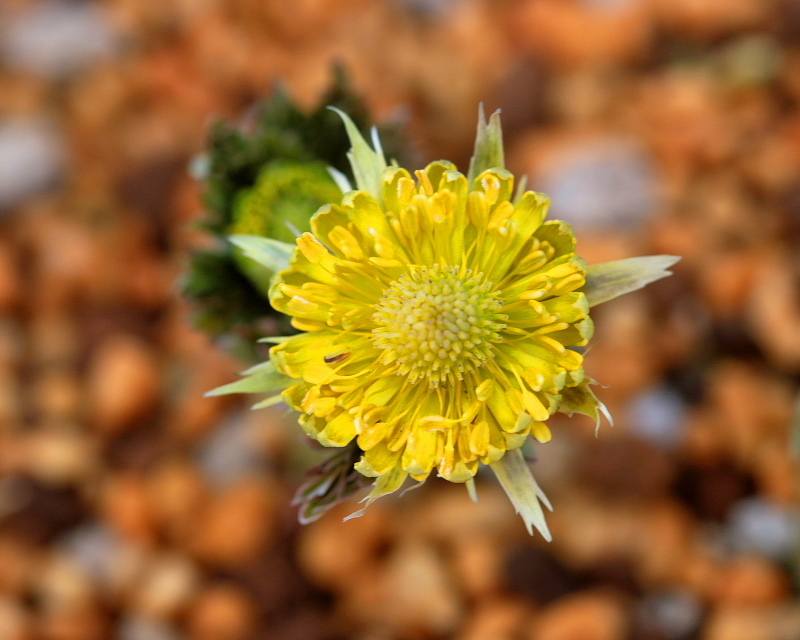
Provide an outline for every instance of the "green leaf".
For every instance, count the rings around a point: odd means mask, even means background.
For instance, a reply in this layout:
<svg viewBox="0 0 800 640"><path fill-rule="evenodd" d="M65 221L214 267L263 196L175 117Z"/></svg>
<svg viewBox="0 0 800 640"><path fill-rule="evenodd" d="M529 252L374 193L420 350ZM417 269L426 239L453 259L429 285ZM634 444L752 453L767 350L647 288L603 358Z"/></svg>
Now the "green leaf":
<svg viewBox="0 0 800 640"><path fill-rule="evenodd" d="M624 294L638 290L651 283L668 276L673 273L667 269L679 261L680 257L665 255L657 255L631 258L594 265L588 267L586 281L583 290L591 307L613 299Z"/></svg>
<svg viewBox="0 0 800 640"><path fill-rule="evenodd" d="M284 401L282 394L276 394L265 399L255 404L251 407L252 410L256 410L270 407L279 404Z"/></svg>
<svg viewBox="0 0 800 640"><path fill-rule="evenodd" d="M368 507L379 498L394 492L398 490L404 483L409 474L397 466L386 473L380 476L376 479L370 492L361 502L366 504L363 508L347 516L344 520L345 521L363 516Z"/></svg>
<svg viewBox="0 0 800 640"><path fill-rule="evenodd" d="M526 461L520 449L513 449L506 452L500 460L490 465L517 512L522 517L529 534L532 534L532 526L537 529L547 541L551 541L552 537L547 526L540 501L550 510L552 510L550 503L536 482Z"/></svg>
<svg viewBox="0 0 800 640"><path fill-rule="evenodd" d="M387 168L387 163L377 140L377 134L373 133L377 148L373 150L368 144L357 127L346 113L335 107L328 107L340 116L344 124L351 143L351 149L348 156L353 172L357 188L370 194L380 202L382 192L381 188L383 171Z"/></svg>
<svg viewBox="0 0 800 640"><path fill-rule="evenodd" d="M499 110L493 113L487 125L482 102L479 107L479 117L474 152L470 162L468 177L471 186L475 179L487 169L498 168L505 168L502 133Z"/></svg>
<svg viewBox="0 0 800 640"><path fill-rule="evenodd" d="M342 449L337 449L322 463L308 472L310 480L298 489L292 504L299 506L299 520L302 525L315 521L335 505L361 491L370 480L354 470L354 465L363 453L354 441Z"/></svg>
<svg viewBox="0 0 800 640"><path fill-rule="evenodd" d="M205 393L205 397L211 397L239 393L262 393L285 389L293 383L292 378L277 371L271 361L266 361L243 372L244 378L222 386Z"/></svg>
<svg viewBox="0 0 800 640"><path fill-rule="evenodd" d="M280 344L289 340L297 336L269 336L260 338L257 342L261 343Z"/></svg>
<svg viewBox="0 0 800 640"><path fill-rule="evenodd" d="M264 237L252 235L233 235L228 237L231 243L243 251L245 256L276 273L288 269L291 256L295 248L295 245Z"/></svg>
<svg viewBox="0 0 800 640"><path fill-rule="evenodd" d="M599 430L601 422L601 415L605 417L613 428L613 419L605 404L600 401L591 389L588 383L584 383L574 387L565 387L561 392L562 399L559 405L558 412L571 416L575 413L579 413L587 416L595 420L596 424L596 434Z"/></svg>

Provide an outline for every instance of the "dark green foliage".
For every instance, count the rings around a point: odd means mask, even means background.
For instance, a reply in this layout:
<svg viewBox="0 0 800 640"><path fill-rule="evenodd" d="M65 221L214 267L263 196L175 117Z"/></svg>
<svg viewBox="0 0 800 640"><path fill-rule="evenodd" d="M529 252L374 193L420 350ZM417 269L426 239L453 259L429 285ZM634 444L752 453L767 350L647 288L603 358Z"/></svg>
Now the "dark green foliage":
<svg viewBox="0 0 800 640"><path fill-rule="evenodd" d="M236 197L240 190L253 187L263 167L276 160L304 162L317 160L333 167L351 177L351 172L346 155L350 145L345 129L338 115L328 109L329 105L337 107L348 113L362 132L368 133L369 124L365 107L360 99L352 94L342 71L337 69L334 84L313 112L306 114L299 110L282 88L276 89L274 96L262 107L255 132L248 134L224 122L215 123L211 132L209 155L209 173L206 183L206 203L213 217L207 222L208 228L221 235L232 221Z"/></svg>
<svg viewBox="0 0 800 640"><path fill-rule="evenodd" d="M299 488L292 503L299 508L299 520L301 524L307 524L320 518L324 513L344 500L356 494L370 484L371 479L360 474L353 468L363 453L354 441L347 446L335 449L321 464L308 471L309 480Z"/></svg>
<svg viewBox="0 0 800 640"><path fill-rule="evenodd" d="M227 239L237 221L237 208L269 168L283 166L303 167L307 162L313 171L329 164L353 180L347 159L350 143L340 117L326 107L333 105L348 113L361 131L368 136L369 123L365 105L349 88L343 70L335 70L334 84L311 113L302 112L280 87L261 108L254 127L250 131L222 122L212 125L206 162L205 199L208 214L202 225L220 240L219 248L211 252L200 252L193 256L184 287L185 294L197 304L197 325L215 337L227 337L239 352L246 351L255 353L255 339L277 330L287 334L293 332L286 318L271 308L263 292L266 287L253 286ZM319 194L337 192L316 187L309 195L282 193L286 201L275 202L270 210L262 212L267 222L263 225L269 236L287 240L285 224L268 224L272 213L291 221L307 219L320 204ZM390 157L397 156L396 149L386 149ZM387 138L398 141L399 136L390 132ZM250 213L248 225L257 228ZM307 207L307 211L295 211L301 205Z"/></svg>

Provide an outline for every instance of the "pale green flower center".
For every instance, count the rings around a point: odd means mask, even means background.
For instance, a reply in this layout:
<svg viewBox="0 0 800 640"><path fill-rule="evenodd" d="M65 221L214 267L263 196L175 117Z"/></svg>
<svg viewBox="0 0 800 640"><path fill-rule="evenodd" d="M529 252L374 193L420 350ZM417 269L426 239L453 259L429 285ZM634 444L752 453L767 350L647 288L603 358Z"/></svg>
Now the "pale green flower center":
<svg viewBox="0 0 800 640"><path fill-rule="evenodd" d="M500 313L501 304L491 283L484 281L482 274L475 274L470 270L461 271L460 267L434 267L420 267L408 274L404 274L390 285L376 306L372 319L377 326L373 331L374 344L385 351L381 360L387 364L394 362L399 365L398 374L407 375L409 382L416 382L420 378L426 377L431 387L453 382L479 367L493 356L491 344L501 340L499 333L504 327Z"/></svg>

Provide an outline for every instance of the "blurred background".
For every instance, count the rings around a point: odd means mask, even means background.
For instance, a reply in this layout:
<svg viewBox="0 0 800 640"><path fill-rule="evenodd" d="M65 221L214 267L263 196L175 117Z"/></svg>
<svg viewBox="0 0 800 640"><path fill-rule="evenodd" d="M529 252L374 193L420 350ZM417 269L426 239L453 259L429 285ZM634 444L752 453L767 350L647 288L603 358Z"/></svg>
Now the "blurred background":
<svg viewBox="0 0 800 640"><path fill-rule="evenodd" d="M0 639L16 640L799 640L800 515L792 432L800 375L800 3L791 0L124 0L5 0L0 7ZM553 198L552 215L575 224L581 254L591 263L650 253L683 255L673 277L596 309L597 336L586 365L617 422L594 436L593 425L578 419L554 419L554 440L537 448L535 474L555 506L550 544L528 534L491 477L478 478L479 504L471 504L463 487L435 480L407 496L381 499L363 518L342 523L355 504L345 504L306 528L298 525L291 498L313 456L281 408L249 412L250 397L202 398L245 366L192 326L192 308L179 294L191 247L204 247L202 187L188 171L216 118L239 122L280 83L303 108L314 109L331 80L333 62L344 64L375 121L403 126L412 169L445 157L467 169L480 101L503 112L508 167Z"/></svg>

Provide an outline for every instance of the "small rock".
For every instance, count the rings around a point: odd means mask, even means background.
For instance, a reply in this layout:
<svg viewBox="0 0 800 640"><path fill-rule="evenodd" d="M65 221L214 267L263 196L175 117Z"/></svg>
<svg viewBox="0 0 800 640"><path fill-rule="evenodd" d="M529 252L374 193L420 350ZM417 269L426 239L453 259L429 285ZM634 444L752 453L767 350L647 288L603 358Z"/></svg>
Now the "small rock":
<svg viewBox="0 0 800 640"><path fill-rule="evenodd" d="M761 607L783 602L791 592L787 574L773 563L758 556L741 557L731 563L725 570L715 595L716 601L732 607Z"/></svg>
<svg viewBox="0 0 800 640"><path fill-rule="evenodd" d="M42 638L49 640L108 640L110 633L110 619L96 606L87 606L79 609L72 609L47 611L39 616L38 620Z"/></svg>
<svg viewBox="0 0 800 640"><path fill-rule="evenodd" d="M47 422L73 420L78 418L83 404L83 392L76 372L68 369L52 368L41 372L34 382L33 393L34 410L40 419Z"/></svg>
<svg viewBox="0 0 800 640"><path fill-rule="evenodd" d="M497 552L497 542L493 537L486 535L476 535L471 537L455 540L453 563L454 569L461 585L468 594L476 598L484 598L498 591L502 584L502 557Z"/></svg>
<svg viewBox="0 0 800 640"><path fill-rule="evenodd" d="M71 429L53 428L34 434L27 443L27 470L34 477L46 483L59 484L76 484L89 478L97 466L96 452L92 442L85 433L77 432Z"/></svg>
<svg viewBox="0 0 800 640"><path fill-rule="evenodd" d="M733 548L740 551L760 553L776 560L784 559L794 551L800 534L800 519L795 511L767 501L759 497L742 499L731 508L727 533Z"/></svg>
<svg viewBox="0 0 800 640"><path fill-rule="evenodd" d="M120 334L107 338L94 353L90 364L88 378L88 392L93 418L98 428L112 435L131 426L153 408L160 395L161 370L156 355L146 343L132 336Z"/></svg>
<svg viewBox="0 0 800 640"><path fill-rule="evenodd" d="M119 473L109 476L101 496L101 512L105 520L109 525L114 533L120 535L122 539L149 548L155 541L157 534L157 530L153 512L150 505L146 482L132 473Z"/></svg>
<svg viewBox="0 0 800 640"><path fill-rule="evenodd" d="M621 599L613 595L600 592L581 592L561 599L544 609L537 620L533 623L527 636L530 640L621 640L626 637L627 621L627 613Z"/></svg>
<svg viewBox="0 0 800 640"><path fill-rule="evenodd" d="M400 637L406 637L414 630L422 630L426 635L441 636L452 632L460 620L462 607L442 561L431 547L415 542L409 542L402 546L394 549L385 571L386 596L381 606L383 610L381 618L394 628Z"/></svg>
<svg viewBox="0 0 800 640"><path fill-rule="evenodd" d="M690 592L675 592L655 593L644 598L637 604L635 617L637 628L641 630L643 637L652 637L667 640L683 640L694 637L702 619L703 613L703 606L696 596Z"/></svg>
<svg viewBox="0 0 800 640"><path fill-rule="evenodd" d="M58 611L77 611L90 606L94 599L95 591L95 586L90 576L76 559L66 554L56 553L46 561L41 572L37 577L35 589L43 610Z"/></svg>
<svg viewBox="0 0 800 640"><path fill-rule="evenodd" d="M239 412L232 415L212 431L200 452L199 462L204 474L211 485L222 486L229 485L263 467L263 460L256 448L256 441L253 426L252 415L247 407L247 413Z"/></svg>
<svg viewBox="0 0 800 640"><path fill-rule="evenodd" d="M5 27L2 51L8 63L18 68L37 75L50 76L63 76L111 55L117 47L117 40L105 11L100 5L88 2L45 1L31 5L30 9L15 18Z"/></svg>
<svg viewBox="0 0 800 640"><path fill-rule="evenodd" d="M207 495L207 488L197 468L187 461L174 460L163 464L150 473L148 479L148 489L152 508L161 528L173 539L182 540L189 538L197 524L197 519Z"/></svg>
<svg viewBox="0 0 800 640"><path fill-rule="evenodd" d="M119 624L119 628L117 640L180 640L181 637L173 626L167 623L147 619L138 617L129 617L122 620Z"/></svg>
<svg viewBox="0 0 800 640"><path fill-rule="evenodd" d="M190 602L197 588L199 580L198 570L190 561L177 555L160 557L153 561L147 568L134 597L135 602L134 607L148 619L169 619L181 612Z"/></svg>
<svg viewBox="0 0 800 640"><path fill-rule="evenodd" d="M19 601L11 598L0 597L0 638L7 640L34 640L32 618Z"/></svg>
<svg viewBox="0 0 800 640"><path fill-rule="evenodd" d="M633 397L629 403L627 421L634 433L664 449L675 450L682 442L684 433L686 413L686 406L679 394L668 387L662 386L647 389Z"/></svg>
<svg viewBox="0 0 800 640"><path fill-rule="evenodd" d="M203 560L218 566L241 566L249 562L268 546L276 533L276 511L280 498L275 487L260 478L251 478L239 482L211 500L199 518L191 544L195 551Z"/></svg>
<svg viewBox="0 0 800 640"><path fill-rule="evenodd" d="M298 557L300 565L312 581L321 587L333 590L345 590L353 579L369 569L376 563L381 550L391 539L388 514L380 503L374 504L358 519L347 521L342 519L359 508L351 500L333 508L321 518L299 530Z"/></svg>
<svg viewBox="0 0 800 640"><path fill-rule="evenodd" d="M486 601L482 601L468 619L462 632L459 637L463 640L514 640L519 637L519 633L530 613L529 609L524 604L511 600L501 600L494 599Z"/></svg>
<svg viewBox="0 0 800 640"><path fill-rule="evenodd" d="M60 135L48 125L37 121L19 120L0 123L0 209L16 205L24 198L51 188L61 176L64 162L64 146Z"/></svg>
<svg viewBox="0 0 800 640"><path fill-rule="evenodd" d="M652 163L643 150L629 141L617 139L600 139L578 146L564 148L540 178L541 190L549 195L553 203L550 212L551 218L564 220L578 227L600 230L636 229L644 224L655 211L657 204L655 173Z"/></svg>
<svg viewBox="0 0 800 640"><path fill-rule="evenodd" d="M255 636L256 622L256 604L251 595L242 589L233 585L219 584L207 588L194 600L188 621L189 640L247 640Z"/></svg>

